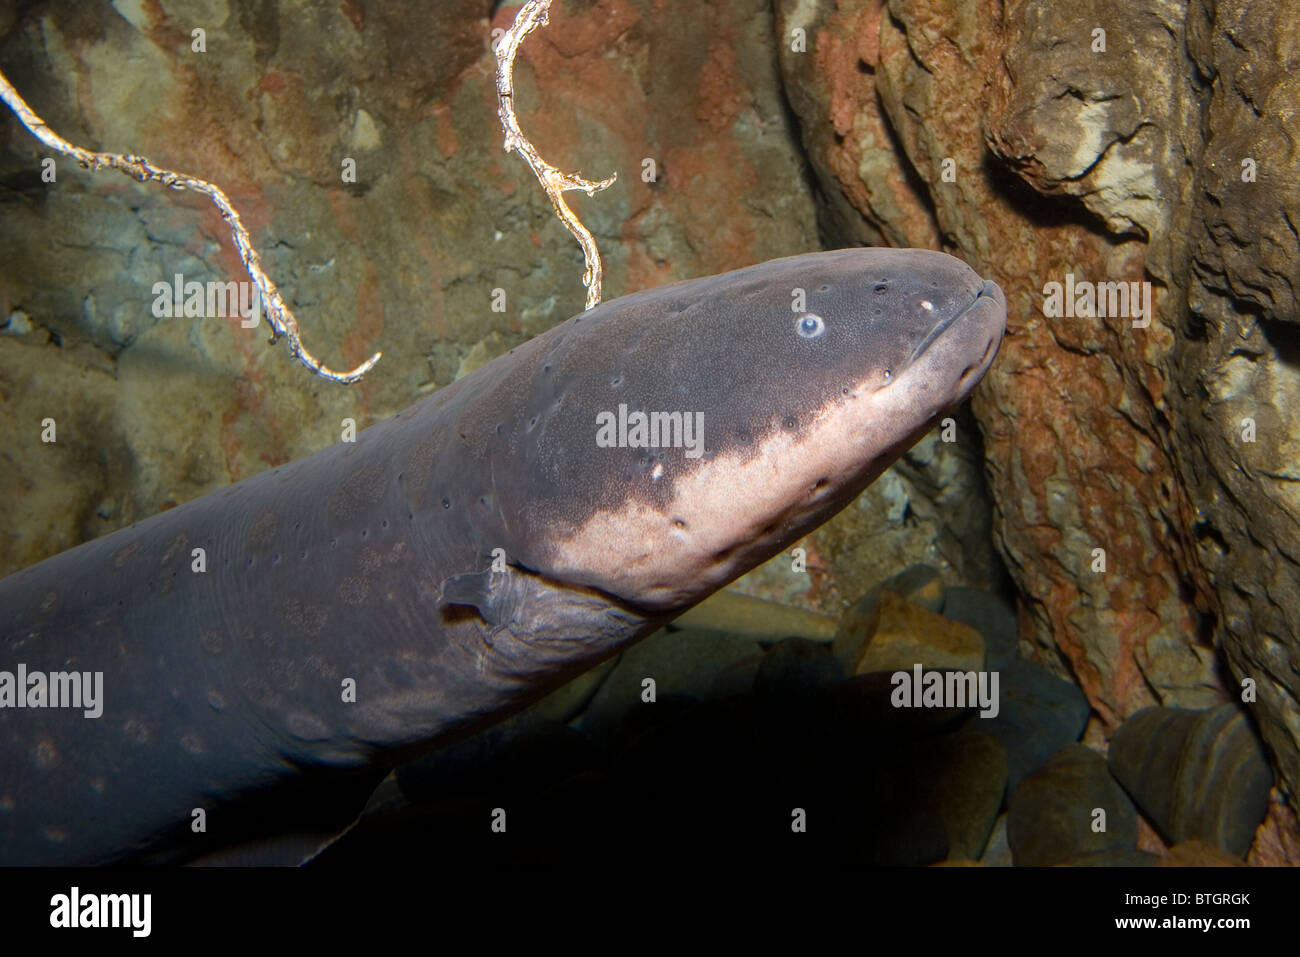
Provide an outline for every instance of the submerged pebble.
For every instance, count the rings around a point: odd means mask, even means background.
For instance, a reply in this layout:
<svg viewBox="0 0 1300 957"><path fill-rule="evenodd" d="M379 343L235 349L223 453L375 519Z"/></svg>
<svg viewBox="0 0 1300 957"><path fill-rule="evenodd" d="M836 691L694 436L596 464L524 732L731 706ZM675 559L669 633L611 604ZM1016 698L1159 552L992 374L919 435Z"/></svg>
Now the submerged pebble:
<svg viewBox="0 0 1300 957"><path fill-rule="evenodd" d="M1203 711L1155 707L1142 710L1125 722L1112 738L1108 758L1111 771L1169 842L1197 841L1241 858L1245 855L1267 810L1273 775L1262 745L1242 707L1231 702Z"/></svg>
<svg viewBox="0 0 1300 957"><path fill-rule="evenodd" d="M1079 740L1086 726L1091 710L1086 698L1076 685L1055 676L1037 664L1017 659L999 672L999 712L996 717L974 719L979 729L998 737L1006 747L1009 772L1009 790L1014 790L1021 780L1037 769L1061 748Z"/></svg>
<svg viewBox="0 0 1300 957"><path fill-rule="evenodd" d="M1008 811L1008 839L1016 866L1041 866L1088 863L1083 856L1105 852L1134 852L1137 838L1137 813L1130 799L1110 775L1104 757L1082 744L1071 744L1060 750L1039 769L1018 784L1011 796Z"/></svg>
<svg viewBox="0 0 1300 957"><path fill-rule="evenodd" d="M1015 611L1002 600L986 591L966 586L952 586L945 590L942 611L944 617L975 628L983 637L985 653L985 667L991 670L1000 670L1008 666L1018 653L1018 624Z"/></svg>

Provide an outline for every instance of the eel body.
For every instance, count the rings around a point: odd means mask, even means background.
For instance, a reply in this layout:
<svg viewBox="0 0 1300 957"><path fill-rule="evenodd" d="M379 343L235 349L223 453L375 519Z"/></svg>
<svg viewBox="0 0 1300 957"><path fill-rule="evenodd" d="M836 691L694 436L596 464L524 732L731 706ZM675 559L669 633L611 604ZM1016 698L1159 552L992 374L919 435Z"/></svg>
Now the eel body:
<svg viewBox="0 0 1300 957"><path fill-rule="evenodd" d="M1006 324L1002 292L952 256L917 250L853 249L798 256L626 296L581 313L356 437L48 559L0 581L0 864L43 864L189 860L262 830L291 829L331 792L367 792L388 767L502 718L661 625L833 516L970 390L992 362ZM660 446L638 430L636 412L659 413ZM81 678L97 709L66 706Z"/></svg>

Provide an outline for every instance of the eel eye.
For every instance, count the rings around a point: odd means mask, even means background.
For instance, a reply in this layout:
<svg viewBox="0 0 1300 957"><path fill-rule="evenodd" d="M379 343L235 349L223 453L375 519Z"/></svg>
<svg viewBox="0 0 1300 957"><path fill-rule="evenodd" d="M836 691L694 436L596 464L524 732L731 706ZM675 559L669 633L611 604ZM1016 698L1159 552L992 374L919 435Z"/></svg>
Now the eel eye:
<svg viewBox="0 0 1300 957"><path fill-rule="evenodd" d="M820 336L825 328L825 324L822 318L816 314L808 313L799 318L796 323L796 329L799 335L804 338L814 338Z"/></svg>

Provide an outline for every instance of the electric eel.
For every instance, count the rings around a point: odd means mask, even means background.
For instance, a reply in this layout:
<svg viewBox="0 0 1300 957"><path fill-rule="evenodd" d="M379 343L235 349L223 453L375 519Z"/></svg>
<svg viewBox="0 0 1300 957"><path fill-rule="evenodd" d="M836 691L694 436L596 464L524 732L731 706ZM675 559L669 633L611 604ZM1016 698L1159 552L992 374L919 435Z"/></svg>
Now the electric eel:
<svg viewBox="0 0 1300 957"><path fill-rule="evenodd" d="M183 862L251 837L302 828L331 793L363 798L388 768L503 718L660 626L832 517L973 388L997 354L1007 318L1003 293L955 257L921 250L851 249L796 256L629 295L579 314L357 436L48 559L0 581L0 864Z"/></svg>

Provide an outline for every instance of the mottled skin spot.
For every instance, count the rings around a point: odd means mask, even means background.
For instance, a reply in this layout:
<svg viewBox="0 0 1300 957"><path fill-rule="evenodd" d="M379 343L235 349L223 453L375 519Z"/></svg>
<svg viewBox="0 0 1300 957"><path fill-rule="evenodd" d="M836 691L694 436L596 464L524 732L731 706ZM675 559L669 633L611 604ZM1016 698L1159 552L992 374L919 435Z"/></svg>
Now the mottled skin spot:
<svg viewBox="0 0 1300 957"><path fill-rule="evenodd" d="M174 562L188 557L188 536L183 532L174 537L168 544L162 555L160 562L161 566L169 566Z"/></svg>
<svg viewBox="0 0 1300 957"><path fill-rule="evenodd" d="M53 741L48 738L41 738L33 749L32 756L34 764L42 770L49 770L57 766L59 762L59 753Z"/></svg>
<svg viewBox="0 0 1300 957"><path fill-rule="evenodd" d="M285 598L279 605L279 619L292 628L310 635L319 634L325 627L329 619L329 610L327 605L311 605L294 598Z"/></svg>
<svg viewBox="0 0 1300 957"><path fill-rule="evenodd" d="M301 712L295 712L287 715L287 723L289 731L295 738L306 741L318 741L327 739L330 734L330 727L314 715Z"/></svg>
<svg viewBox="0 0 1300 957"><path fill-rule="evenodd" d="M141 721L133 719L129 719L123 725L123 731L127 738L137 744L148 744L152 737L152 733L148 725Z"/></svg>
<svg viewBox="0 0 1300 957"><path fill-rule="evenodd" d="M386 489L387 468L376 465L361 467L345 476L339 484L335 493L329 500L328 513L330 520L338 526L351 521L363 510L375 505L382 500Z"/></svg>
<svg viewBox="0 0 1300 957"><path fill-rule="evenodd" d="M406 492L408 504L413 508L421 508L425 503L425 492L436 452L436 440L427 436L418 442L407 452L402 469L402 486Z"/></svg>
<svg viewBox="0 0 1300 957"><path fill-rule="evenodd" d="M247 553L257 556L262 556L272 549L276 543L279 520L275 512L270 509L265 509L259 513L250 525L245 540L245 549Z"/></svg>
<svg viewBox="0 0 1300 957"><path fill-rule="evenodd" d="M349 604L358 605L364 603L370 592L370 586L366 579L358 577L351 577L344 580L339 590L339 598Z"/></svg>
<svg viewBox="0 0 1300 957"><path fill-rule="evenodd" d="M136 541L125 547L120 549L113 554L112 559L112 564L113 568L118 569L122 568L126 563L132 559L139 550L141 546L140 542Z"/></svg>
<svg viewBox="0 0 1300 957"><path fill-rule="evenodd" d="M339 672L337 668L318 654L308 654L302 660L303 668L311 675L323 678L332 679L339 677Z"/></svg>

